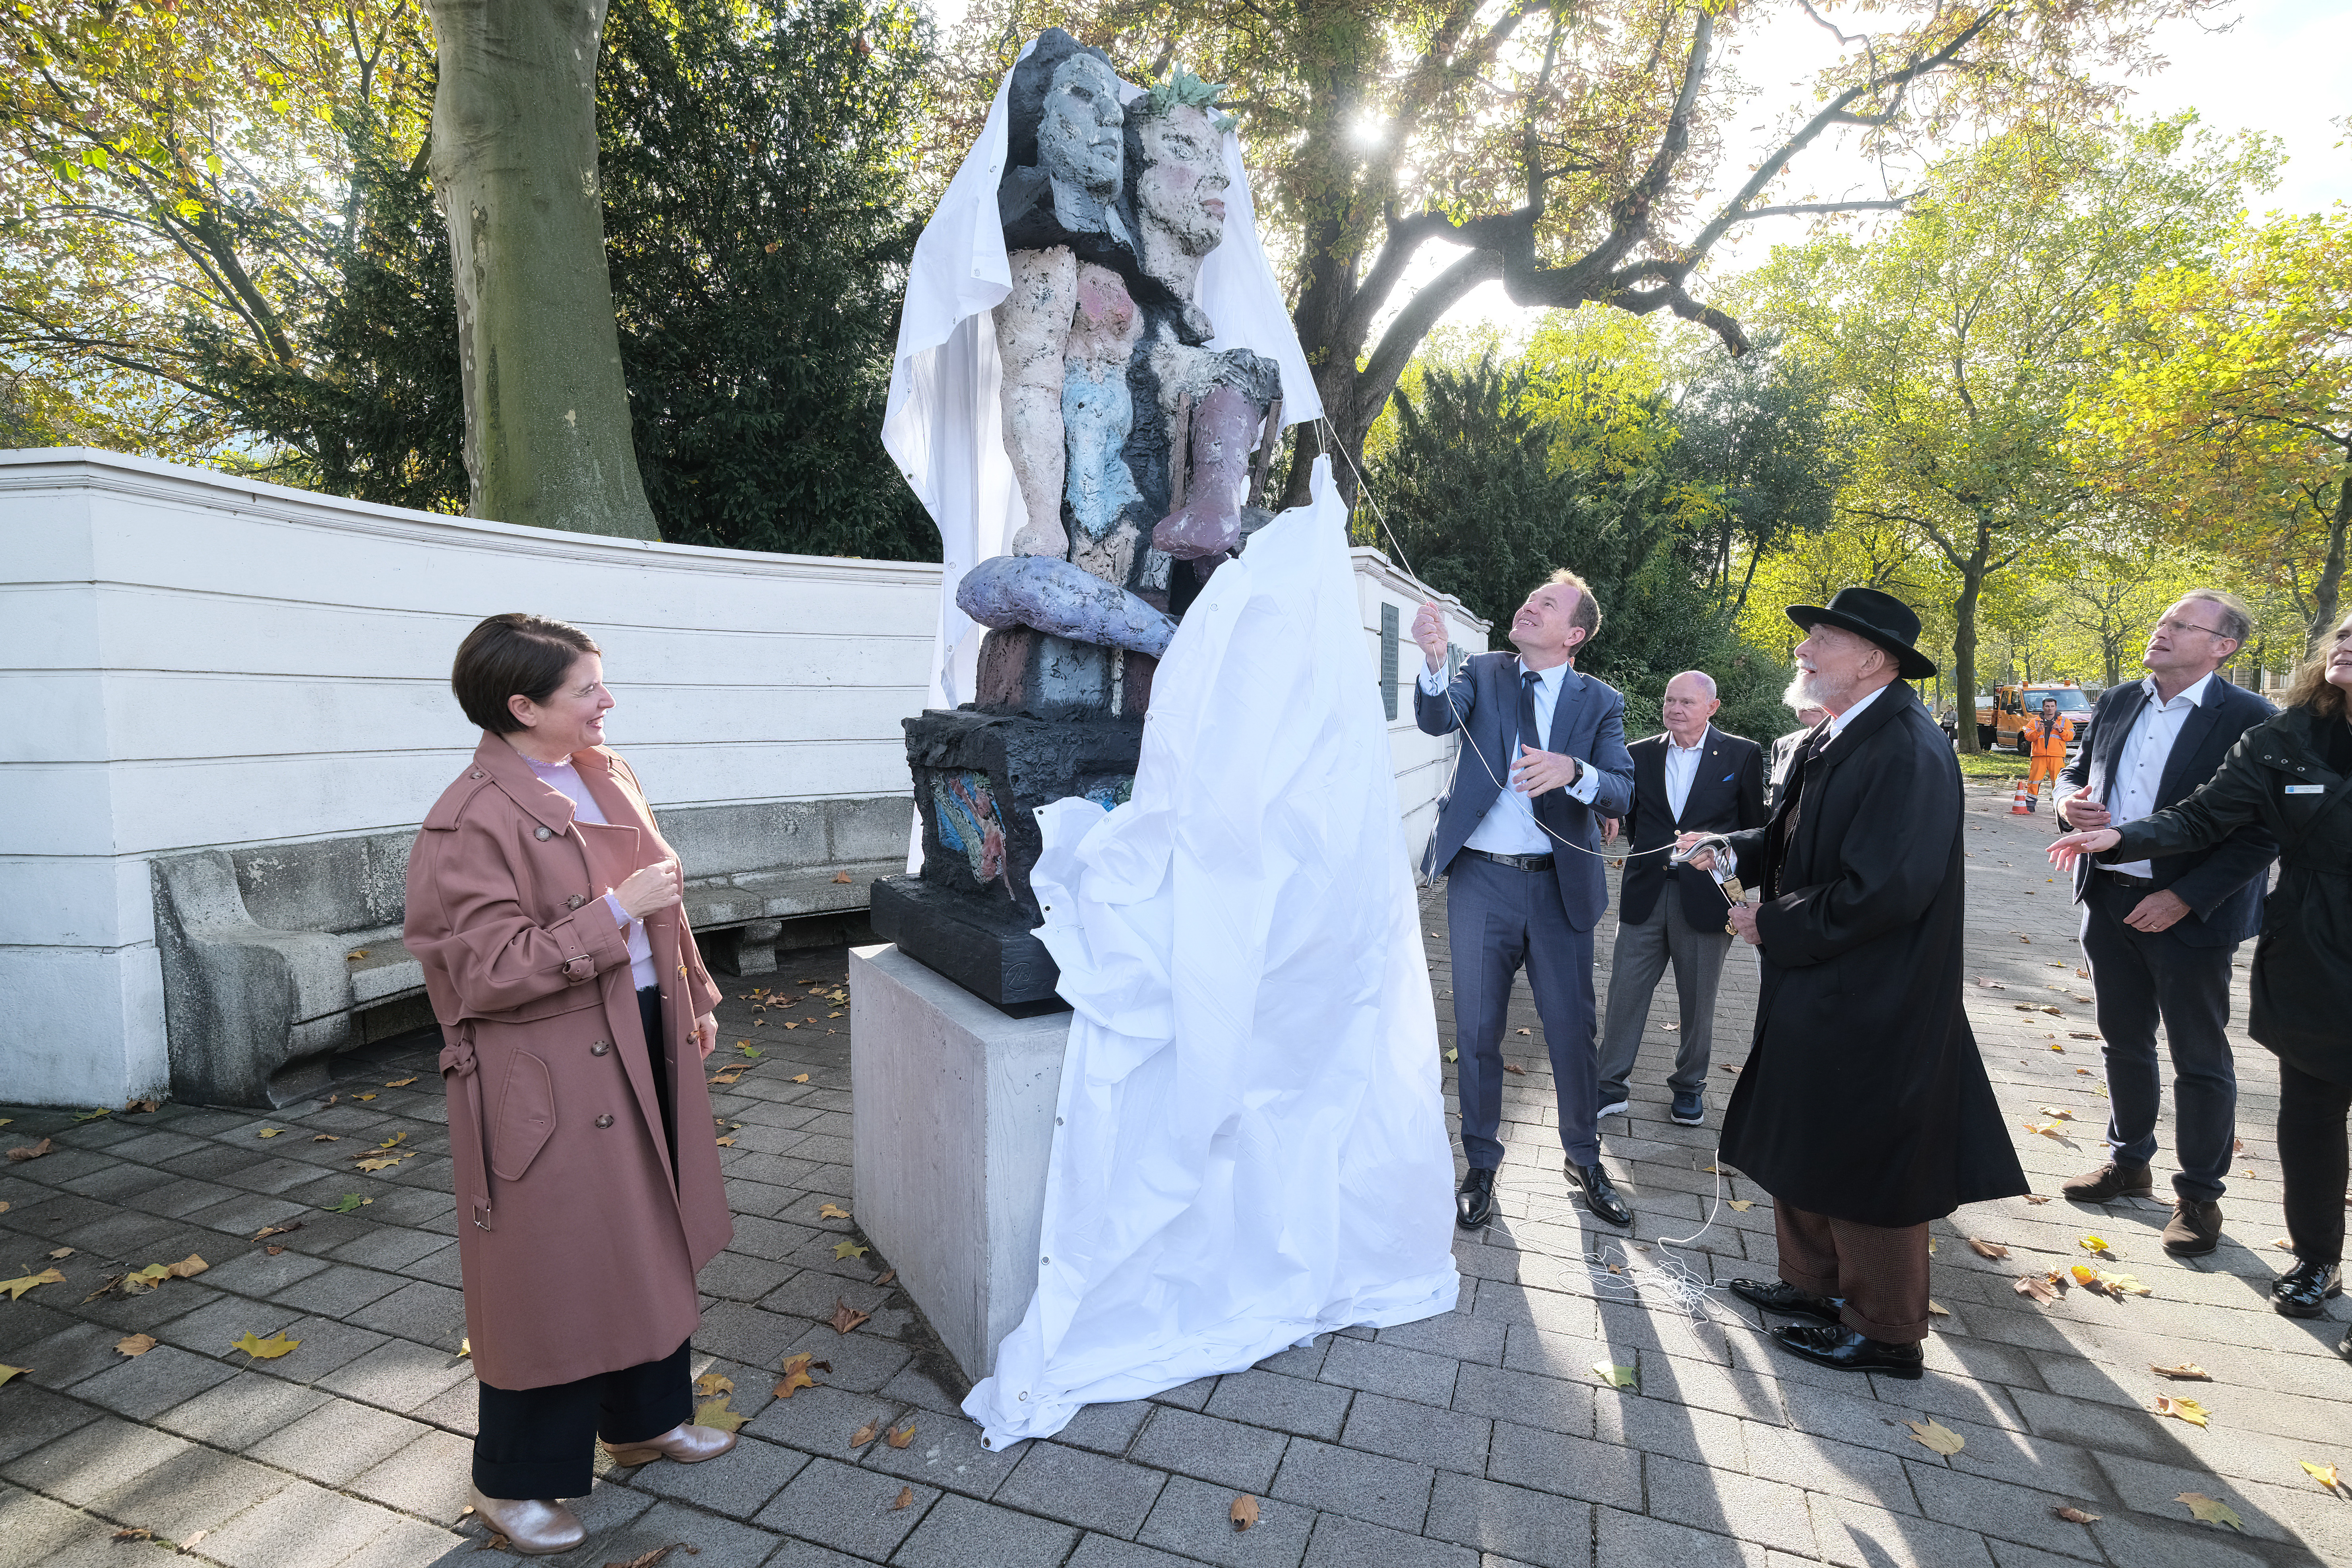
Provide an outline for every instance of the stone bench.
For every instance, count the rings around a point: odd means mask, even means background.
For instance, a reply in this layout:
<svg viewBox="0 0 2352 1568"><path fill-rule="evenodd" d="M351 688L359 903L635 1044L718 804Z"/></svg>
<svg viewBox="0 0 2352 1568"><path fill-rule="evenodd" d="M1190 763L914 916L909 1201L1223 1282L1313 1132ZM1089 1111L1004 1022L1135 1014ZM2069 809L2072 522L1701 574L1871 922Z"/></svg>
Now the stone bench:
<svg viewBox="0 0 2352 1568"><path fill-rule="evenodd" d="M432 1023L420 965L401 942L406 862L415 834L406 829L373 835L157 857L151 864L173 1098L192 1102L277 1107L325 1091L332 1055ZM664 810L658 819L688 871L684 903L711 968L737 975L773 973L777 947L824 945L860 935L872 880L904 870L913 805L910 796L738 804Z"/></svg>

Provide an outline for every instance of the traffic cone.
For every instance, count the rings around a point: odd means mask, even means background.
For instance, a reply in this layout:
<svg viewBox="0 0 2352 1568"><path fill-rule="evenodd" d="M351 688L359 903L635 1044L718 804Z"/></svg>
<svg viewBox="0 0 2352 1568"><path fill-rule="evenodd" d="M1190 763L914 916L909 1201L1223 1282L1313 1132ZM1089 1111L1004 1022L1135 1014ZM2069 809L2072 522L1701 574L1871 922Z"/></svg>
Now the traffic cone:
<svg viewBox="0 0 2352 1568"><path fill-rule="evenodd" d="M2036 792L2030 790L2026 783L2021 782L2015 789L2011 815L2031 815L2033 808L2033 796Z"/></svg>

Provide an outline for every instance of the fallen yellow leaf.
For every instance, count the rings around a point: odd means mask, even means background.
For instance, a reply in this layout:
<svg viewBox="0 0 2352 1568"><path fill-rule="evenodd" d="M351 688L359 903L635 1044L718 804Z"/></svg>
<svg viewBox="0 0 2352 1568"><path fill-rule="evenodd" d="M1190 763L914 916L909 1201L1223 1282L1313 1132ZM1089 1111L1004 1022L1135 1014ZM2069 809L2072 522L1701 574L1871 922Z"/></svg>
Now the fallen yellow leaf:
<svg viewBox="0 0 2352 1568"><path fill-rule="evenodd" d="M2176 1500L2186 1504L2194 1517L2204 1522L2225 1525L2242 1533L2242 1525L2240 1516L2228 1505L2200 1492L2185 1492L2177 1495Z"/></svg>
<svg viewBox="0 0 2352 1568"><path fill-rule="evenodd" d="M847 1219L852 1217L850 1211L843 1209L832 1203L828 1202L821 1205L818 1217L827 1219Z"/></svg>
<svg viewBox="0 0 2352 1568"><path fill-rule="evenodd" d="M456 1353L460 1358L470 1358L470 1337L461 1338L460 1346Z"/></svg>
<svg viewBox="0 0 2352 1568"><path fill-rule="evenodd" d="M2103 1237L2094 1235L2086 1235L2079 1238L2077 1245L2080 1248L2095 1254L2111 1256L2110 1244Z"/></svg>
<svg viewBox="0 0 2352 1568"><path fill-rule="evenodd" d="M1254 1496L1244 1494L1236 1497L1229 1509L1229 1516L1234 1529L1237 1533L1246 1531L1259 1521L1260 1514L1259 1504Z"/></svg>
<svg viewBox="0 0 2352 1568"><path fill-rule="evenodd" d="M845 1335L870 1319L870 1314L848 1306L844 1299L837 1297L835 1309L827 1321L837 1332Z"/></svg>
<svg viewBox="0 0 2352 1568"><path fill-rule="evenodd" d="M1951 1313L1939 1303L1930 1300L1928 1309L1932 1316L1950 1317Z"/></svg>
<svg viewBox="0 0 2352 1568"><path fill-rule="evenodd" d="M2046 1195L2028 1194L2024 1195L2024 1200L2027 1204L2035 1205L2045 1205L2051 1201L2050 1197Z"/></svg>
<svg viewBox="0 0 2352 1568"><path fill-rule="evenodd" d="M2060 1506L2051 1510L2054 1517L2073 1523L2084 1524L2096 1521L2103 1517L2072 1506Z"/></svg>
<svg viewBox="0 0 2352 1568"><path fill-rule="evenodd" d="M864 1257L870 1249L849 1239L845 1238L835 1244L833 1249L836 1259L845 1259L852 1257Z"/></svg>
<svg viewBox="0 0 2352 1568"><path fill-rule="evenodd" d="M751 1418L741 1413L731 1410L726 1396L722 1395L698 1404L694 1417L694 1425L713 1427L731 1433L745 1424Z"/></svg>
<svg viewBox="0 0 2352 1568"><path fill-rule="evenodd" d="M281 1134L284 1129L266 1128L257 1132L257 1137L263 1139L273 1138Z"/></svg>
<svg viewBox="0 0 2352 1568"><path fill-rule="evenodd" d="M46 1156L52 1151L52 1140L44 1136L37 1144L10 1149L6 1156L11 1163L21 1163Z"/></svg>
<svg viewBox="0 0 2352 1568"><path fill-rule="evenodd" d="M1965 1447L1965 1437L1931 1417L1923 1423L1909 1421L1904 1423L1915 1439L1940 1455L1948 1457L1957 1454Z"/></svg>
<svg viewBox="0 0 2352 1568"><path fill-rule="evenodd" d="M408 1087L417 1081L417 1075L412 1075L409 1077L395 1080L388 1080L383 1087L394 1088Z"/></svg>
<svg viewBox="0 0 2352 1568"><path fill-rule="evenodd" d="M698 1394L706 1398L715 1395L731 1394L735 1387L730 1378L717 1373L708 1373L696 1379L695 1388Z"/></svg>
<svg viewBox="0 0 2352 1568"><path fill-rule="evenodd" d="M277 1359L284 1356L299 1346L301 1342L289 1339L281 1333L264 1340L248 1332L232 1343L232 1349L245 1352L253 1359Z"/></svg>
<svg viewBox="0 0 2352 1568"><path fill-rule="evenodd" d="M789 1081L795 1083L806 1083L810 1081L811 1074L803 1073L792 1078Z"/></svg>
<svg viewBox="0 0 2352 1568"><path fill-rule="evenodd" d="M64 1278L60 1271L53 1268L40 1273L0 1281L0 1290L6 1291L11 1300L21 1299L26 1293L41 1285L63 1282Z"/></svg>
<svg viewBox="0 0 2352 1568"><path fill-rule="evenodd" d="M904 1486L893 1504L893 1511L902 1510L911 1505L915 1498L910 1486Z"/></svg>
<svg viewBox="0 0 2352 1568"><path fill-rule="evenodd" d="M861 1448L871 1443L879 1430L879 1422L870 1421L858 1428L851 1435L847 1446L854 1449Z"/></svg>
<svg viewBox="0 0 2352 1568"><path fill-rule="evenodd" d="M0 1384L4 1384L12 1379L29 1371L29 1368L0 1363Z"/></svg>
<svg viewBox="0 0 2352 1568"><path fill-rule="evenodd" d="M2298 1464L2324 1488L2333 1490L2340 1486L2337 1467L2333 1465L2322 1467L2306 1460L2298 1460Z"/></svg>
<svg viewBox="0 0 2352 1568"><path fill-rule="evenodd" d="M73 1255L76 1249L69 1247L62 1247L51 1250L44 1256L50 1260L61 1260Z"/></svg>
<svg viewBox="0 0 2352 1568"><path fill-rule="evenodd" d="M117 1342L113 1349L127 1357L135 1357L145 1353L155 1347L159 1342L152 1336L142 1333L137 1333L126 1337Z"/></svg>
<svg viewBox="0 0 2352 1568"><path fill-rule="evenodd" d="M2210 1374L2200 1366L2192 1363L2184 1363L2170 1366L2151 1365L2151 1371L2158 1375L2175 1380L2189 1380L2210 1381Z"/></svg>
<svg viewBox="0 0 2352 1568"><path fill-rule="evenodd" d="M888 1433L885 1438L887 1446L894 1449L905 1449L911 1444L917 1430L917 1424L910 1420L903 1428Z"/></svg>
<svg viewBox="0 0 2352 1568"><path fill-rule="evenodd" d="M2009 1257L2009 1249L2005 1246L1988 1242L1970 1236L1968 1240L1969 1246L1979 1256L1990 1259L1999 1259Z"/></svg>
<svg viewBox="0 0 2352 1568"><path fill-rule="evenodd" d="M1618 1365L1603 1361L1593 1363L1592 1370L1601 1380L1611 1386L1620 1388L1636 1388L1638 1384L1638 1374L1636 1367Z"/></svg>
<svg viewBox="0 0 2352 1568"><path fill-rule="evenodd" d="M1754 1206L1754 1200L1744 1200L1731 1199L1727 1201L1727 1205L1738 1212L1746 1212Z"/></svg>
<svg viewBox="0 0 2352 1568"><path fill-rule="evenodd" d="M167 1271L170 1277L179 1279L189 1279L206 1271L209 1267L198 1255L192 1253L189 1257L169 1267Z"/></svg>
<svg viewBox="0 0 2352 1568"><path fill-rule="evenodd" d="M378 1096L373 1090L366 1093L356 1094L353 1098L357 1100L363 1101L372 1100Z"/></svg>
<svg viewBox="0 0 2352 1568"><path fill-rule="evenodd" d="M2209 1412L2198 1401L2167 1395L2157 1395L2154 1407L2157 1414L2176 1417L2201 1428L2207 1427Z"/></svg>

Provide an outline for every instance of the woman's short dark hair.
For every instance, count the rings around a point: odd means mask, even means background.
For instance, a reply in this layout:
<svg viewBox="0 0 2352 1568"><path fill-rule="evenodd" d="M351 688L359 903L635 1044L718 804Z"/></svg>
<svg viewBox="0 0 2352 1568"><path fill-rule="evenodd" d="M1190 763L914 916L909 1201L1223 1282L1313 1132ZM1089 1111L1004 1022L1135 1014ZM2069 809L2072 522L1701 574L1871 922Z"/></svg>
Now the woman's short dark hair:
<svg viewBox="0 0 2352 1568"><path fill-rule="evenodd" d="M465 637L455 658L450 685L467 718L484 731L502 735L524 728L509 709L509 698L520 694L539 704L551 697L572 665L583 655L602 655L599 647L582 631L567 623L525 613L505 613L484 619Z"/></svg>

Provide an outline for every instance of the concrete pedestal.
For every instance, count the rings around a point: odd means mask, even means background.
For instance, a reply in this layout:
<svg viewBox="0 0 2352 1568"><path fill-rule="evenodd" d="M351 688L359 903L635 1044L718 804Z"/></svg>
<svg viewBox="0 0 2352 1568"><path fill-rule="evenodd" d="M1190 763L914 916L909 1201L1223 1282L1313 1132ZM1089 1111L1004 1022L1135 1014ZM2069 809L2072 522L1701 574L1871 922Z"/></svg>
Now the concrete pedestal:
<svg viewBox="0 0 2352 1568"><path fill-rule="evenodd" d="M1021 1318L1035 1288L1043 1202L1070 1013L1012 1018L889 945L853 948L848 964L852 1007L853 1169L856 1223L890 1265L966 1374L975 1381L991 1373L998 1344Z"/></svg>

